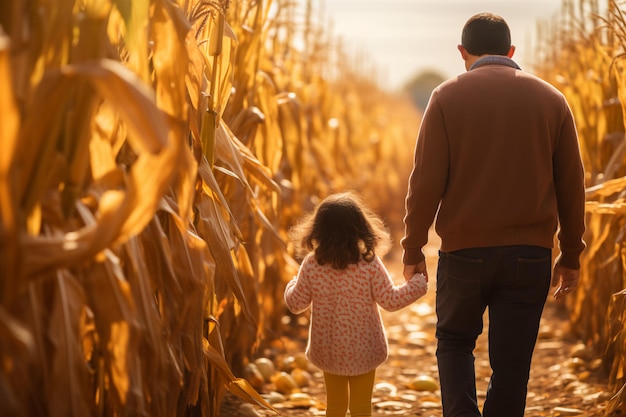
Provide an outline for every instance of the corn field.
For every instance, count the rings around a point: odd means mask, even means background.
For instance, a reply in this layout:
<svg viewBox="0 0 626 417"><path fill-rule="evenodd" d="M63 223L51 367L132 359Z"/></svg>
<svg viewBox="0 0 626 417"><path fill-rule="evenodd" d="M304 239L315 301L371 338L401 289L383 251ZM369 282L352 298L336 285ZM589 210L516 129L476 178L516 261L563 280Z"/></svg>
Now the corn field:
<svg viewBox="0 0 626 417"><path fill-rule="evenodd" d="M305 8L289 1L99 0L16 0L0 2L0 333L0 416L217 416L226 392L272 409L241 375L244 365L262 345L281 334L283 284L297 271L286 232L291 223L320 198L335 190L362 189L390 224L401 222L405 184L411 161L401 149L412 150L420 116L405 100L380 92L366 68L356 66L315 21L310 1Z"/></svg>
<svg viewBox="0 0 626 417"><path fill-rule="evenodd" d="M565 306L569 312L573 331L602 359L609 378L609 389L615 393L604 414L609 416L626 414L626 209L626 139L625 135L626 95L626 3L616 1L600 2L596 0L565 0L558 22L539 27L539 41L536 54L537 72L566 95L573 110L580 136L581 148L586 172L587 198L587 230L585 238L588 245L581 263L581 278L575 296L568 299Z"/></svg>
<svg viewBox="0 0 626 417"><path fill-rule="evenodd" d="M242 375L245 364L282 331L284 284L298 268L286 232L295 219L332 191L358 189L395 232L401 231L404 196L420 114L403 98L378 90L370 69L356 63L326 31L309 0L304 7L295 1L93 0L17 0L0 2L0 358L0 416L217 416L226 392L272 409ZM626 202L626 144L624 133L626 109L626 5L615 1L565 0L559 20L540 26L535 60L538 73L565 93L575 113L587 175L587 244L578 292L566 301L574 332L602 357L614 395L606 414L626 413Z"/></svg>

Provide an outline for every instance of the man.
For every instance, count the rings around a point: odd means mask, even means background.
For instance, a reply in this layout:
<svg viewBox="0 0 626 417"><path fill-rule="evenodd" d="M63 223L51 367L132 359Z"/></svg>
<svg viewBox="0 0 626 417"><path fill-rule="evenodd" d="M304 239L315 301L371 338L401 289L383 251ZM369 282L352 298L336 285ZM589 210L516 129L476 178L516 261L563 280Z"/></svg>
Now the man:
<svg viewBox="0 0 626 417"><path fill-rule="evenodd" d="M515 48L511 44L509 26L499 15L484 13L469 18L463 29L462 44L458 46L468 72L443 83L433 90L420 127L406 202L405 235L402 241L405 278L419 272L428 276L422 248L428 241L428 230L437 215L435 227L441 238L437 276L437 354L444 417L481 416L477 403L473 349L483 326L483 314L488 306L489 318L489 351L492 373L483 410L484 417L523 417L531 361L543 309L551 282L552 248L557 227L560 253L555 259L552 280L557 298L572 291L579 279L579 257L584 248L584 174L574 120L564 96L546 82L522 71L512 59Z"/></svg>

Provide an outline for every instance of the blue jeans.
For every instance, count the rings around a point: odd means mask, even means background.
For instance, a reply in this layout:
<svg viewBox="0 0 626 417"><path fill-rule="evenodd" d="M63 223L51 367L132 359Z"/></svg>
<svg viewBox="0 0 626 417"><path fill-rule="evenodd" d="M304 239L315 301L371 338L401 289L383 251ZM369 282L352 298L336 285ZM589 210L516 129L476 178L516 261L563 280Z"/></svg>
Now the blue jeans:
<svg viewBox="0 0 626 417"><path fill-rule="evenodd" d="M501 247L474 248L439 254L436 301L437 321L437 355L444 417L460 417L481 416L476 397L476 384L473 352L477 338L483 330L483 314L488 306L489 322L488 340L489 344L489 356L492 372L483 409L483 417L522 417L524 413L531 360L538 332L540 319L550 286L551 274L551 249L532 246L505 246Z"/></svg>

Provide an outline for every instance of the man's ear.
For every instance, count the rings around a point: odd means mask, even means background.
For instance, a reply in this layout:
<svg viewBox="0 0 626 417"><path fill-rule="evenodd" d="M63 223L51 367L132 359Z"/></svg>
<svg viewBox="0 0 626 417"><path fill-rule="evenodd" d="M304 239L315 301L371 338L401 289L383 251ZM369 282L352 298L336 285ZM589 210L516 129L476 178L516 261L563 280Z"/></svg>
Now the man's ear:
<svg viewBox="0 0 626 417"><path fill-rule="evenodd" d="M457 48L461 54L463 60L466 61L467 61L469 55L467 51L463 46L459 44L457 47Z"/></svg>
<svg viewBox="0 0 626 417"><path fill-rule="evenodd" d="M508 53L507 52L507 57L512 58L512 57L514 54L515 50L515 46L513 45L511 45L511 46Z"/></svg>

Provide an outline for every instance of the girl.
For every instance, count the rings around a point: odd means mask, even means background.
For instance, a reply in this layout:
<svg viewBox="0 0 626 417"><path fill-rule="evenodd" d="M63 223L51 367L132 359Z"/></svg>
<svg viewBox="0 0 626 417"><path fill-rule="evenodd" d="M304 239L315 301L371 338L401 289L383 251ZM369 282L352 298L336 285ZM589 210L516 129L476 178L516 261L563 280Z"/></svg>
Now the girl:
<svg viewBox="0 0 626 417"><path fill-rule="evenodd" d="M390 237L381 219L367 208L354 193L347 192L329 196L321 202L317 208L292 229L291 233L299 256L305 256L298 273L286 286L284 297L287 307L294 313L300 313L311 307L310 331L306 354L311 362L323 371L327 398L326 417L345 417L348 408L352 417L371 416L371 402L376 368L387 359L389 348L378 305L388 311L398 310L414 302L427 292L427 283L424 275L416 274L401 286L395 286L380 258L390 248Z"/></svg>

